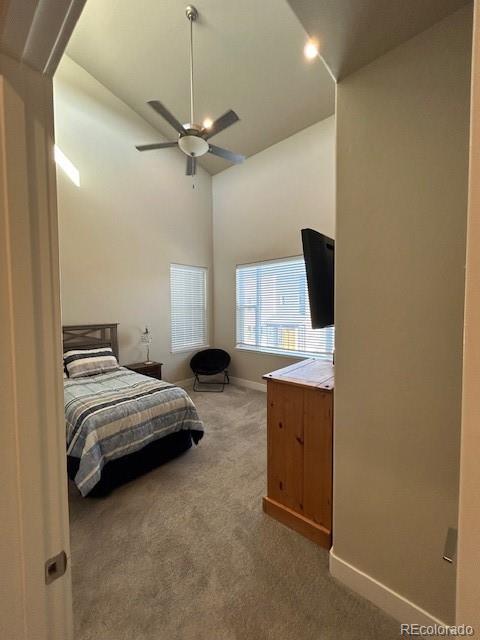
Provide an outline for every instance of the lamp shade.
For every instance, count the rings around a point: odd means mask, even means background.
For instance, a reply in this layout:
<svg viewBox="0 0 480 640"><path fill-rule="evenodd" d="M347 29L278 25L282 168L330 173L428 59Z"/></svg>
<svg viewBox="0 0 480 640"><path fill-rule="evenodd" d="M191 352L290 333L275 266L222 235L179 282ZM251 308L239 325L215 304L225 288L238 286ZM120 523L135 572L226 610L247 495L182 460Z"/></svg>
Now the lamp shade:
<svg viewBox="0 0 480 640"><path fill-rule="evenodd" d="M145 331L141 333L141 342L147 344L151 344L152 340L151 332L150 331L148 327L145 327Z"/></svg>
<svg viewBox="0 0 480 640"><path fill-rule="evenodd" d="M179 138L178 143L181 150L187 155L194 157L198 157L203 155L208 152L209 148L209 143L200 136L192 135L186 135Z"/></svg>

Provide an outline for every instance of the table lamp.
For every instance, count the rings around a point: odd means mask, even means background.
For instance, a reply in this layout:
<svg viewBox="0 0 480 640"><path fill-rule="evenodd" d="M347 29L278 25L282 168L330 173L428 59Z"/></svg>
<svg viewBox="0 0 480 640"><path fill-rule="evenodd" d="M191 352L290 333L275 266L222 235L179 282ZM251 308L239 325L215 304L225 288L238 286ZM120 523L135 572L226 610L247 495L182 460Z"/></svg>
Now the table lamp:
<svg viewBox="0 0 480 640"><path fill-rule="evenodd" d="M147 345L147 350L146 359L144 363L145 364L152 364L152 362L149 355L150 345L152 342L152 338L151 333L148 327L147 325L141 335L141 342Z"/></svg>

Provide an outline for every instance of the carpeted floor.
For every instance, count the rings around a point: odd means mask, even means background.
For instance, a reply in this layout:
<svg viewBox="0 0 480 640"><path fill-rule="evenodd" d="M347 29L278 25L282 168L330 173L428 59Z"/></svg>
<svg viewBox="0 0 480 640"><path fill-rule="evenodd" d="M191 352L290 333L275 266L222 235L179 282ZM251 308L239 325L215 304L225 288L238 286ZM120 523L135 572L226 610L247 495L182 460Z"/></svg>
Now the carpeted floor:
<svg viewBox="0 0 480 640"><path fill-rule="evenodd" d="M329 576L327 552L263 514L261 505L266 483L266 396L262 393L231 386L222 394L204 393L192 394L206 426L206 435L199 445L176 460L119 489L105 499L84 499L71 490L71 530L74 604L76 640L390 640L399 636L399 624L336 582Z"/></svg>

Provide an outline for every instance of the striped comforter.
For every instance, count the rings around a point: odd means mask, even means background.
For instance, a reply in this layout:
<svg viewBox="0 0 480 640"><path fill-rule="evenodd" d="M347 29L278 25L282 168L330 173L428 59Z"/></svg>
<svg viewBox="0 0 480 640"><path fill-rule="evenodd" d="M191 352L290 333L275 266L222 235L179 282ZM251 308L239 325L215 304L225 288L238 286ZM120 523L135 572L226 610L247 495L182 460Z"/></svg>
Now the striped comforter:
<svg viewBox="0 0 480 640"><path fill-rule="evenodd" d="M199 418L193 402L184 390L168 383L143 376L122 367L113 372L80 378L64 380L65 415L66 419L67 454L80 459L78 471L75 477L75 482L83 496L87 495L100 479L103 466L110 460L135 452L152 442L174 432L189 429L195 444L203 437L203 425Z"/></svg>

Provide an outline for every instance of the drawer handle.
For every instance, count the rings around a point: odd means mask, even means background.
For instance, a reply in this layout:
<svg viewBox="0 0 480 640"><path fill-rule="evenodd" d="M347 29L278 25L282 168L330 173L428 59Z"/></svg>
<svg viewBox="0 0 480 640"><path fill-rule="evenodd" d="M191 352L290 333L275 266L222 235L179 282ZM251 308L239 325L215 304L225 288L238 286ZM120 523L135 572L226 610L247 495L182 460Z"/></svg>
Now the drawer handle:
<svg viewBox="0 0 480 640"><path fill-rule="evenodd" d="M296 439L298 443L302 445L304 444L304 440L300 436L296 436Z"/></svg>
<svg viewBox="0 0 480 640"><path fill-rule="evenodd" d="M282 422L279 422L278 425L281 430L283 427L283 426Z"/></svg>

